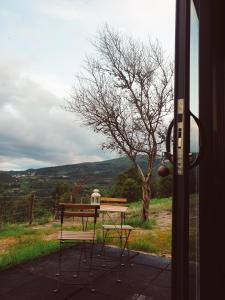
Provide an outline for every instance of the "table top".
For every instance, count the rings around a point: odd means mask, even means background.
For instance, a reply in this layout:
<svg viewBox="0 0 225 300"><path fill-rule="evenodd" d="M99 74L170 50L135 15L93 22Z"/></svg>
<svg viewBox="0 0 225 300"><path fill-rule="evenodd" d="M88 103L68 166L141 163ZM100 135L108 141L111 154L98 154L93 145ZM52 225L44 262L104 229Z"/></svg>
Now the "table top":
<svg viewBox="0 0 225 300"><path fill-rule="evenodd" d="M126 212L128 208L127 206L111 205L100 205L100 213L102 210L102 212L106 211L104 212Z"/></svg>

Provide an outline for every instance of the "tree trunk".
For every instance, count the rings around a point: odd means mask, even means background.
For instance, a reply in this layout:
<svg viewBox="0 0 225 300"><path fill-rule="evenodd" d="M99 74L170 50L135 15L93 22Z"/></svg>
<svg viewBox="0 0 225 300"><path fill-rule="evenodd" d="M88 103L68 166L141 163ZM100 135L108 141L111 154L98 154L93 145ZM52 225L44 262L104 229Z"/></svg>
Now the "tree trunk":
<svg viewBox="0 0 225 300"><path fill-rule="evenodd" d="M143 202L142 215L142 219L143 221L147 221L149 218L149 207L151 196L151 194L150 181L142 181L142 198Z"/></svg>

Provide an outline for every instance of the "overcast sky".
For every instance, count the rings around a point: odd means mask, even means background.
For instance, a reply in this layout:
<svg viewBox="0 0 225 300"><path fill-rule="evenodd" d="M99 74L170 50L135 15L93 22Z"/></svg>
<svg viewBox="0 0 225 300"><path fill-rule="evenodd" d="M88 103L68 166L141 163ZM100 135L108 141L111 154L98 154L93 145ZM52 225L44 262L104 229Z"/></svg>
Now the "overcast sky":
<svg viewBox="0 0 225 300"><path fill-rule="evenodd" d="M20 170L24 169L109 159L116 155L100 149L103 137L94 134L86 128L80 126L80 121L74 114L63 111L62 106L73 84L75 75L81 70L85 55L93 52L90 40L94 38L96 31L107 22L112 27L145 41L148 36L159 39L167 53L173 56L174 46L175 12L175 0L19 0L1 1L0 12L0 34L1 38L0 57L0 170Z"/></svg>

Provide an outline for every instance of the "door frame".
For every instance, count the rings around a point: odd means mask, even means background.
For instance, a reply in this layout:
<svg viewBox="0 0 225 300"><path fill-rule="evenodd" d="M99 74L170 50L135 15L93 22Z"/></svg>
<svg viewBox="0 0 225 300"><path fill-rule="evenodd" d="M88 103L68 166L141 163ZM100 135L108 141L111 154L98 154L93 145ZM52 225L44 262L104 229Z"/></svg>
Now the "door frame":
<svg viewBox="0 0 225 300"><path fill-rule="evenodd" d="M225 252L224 231L224 224L225 172L225 92L224 84L225 78L225 0L194 0L199 20L199 118L201 123L204 149L199 168L199 213L200 249L200 296L201 300L212 299L221 299L221 295L224 295L225 277L225 262L223 256ZM188 199L189 195L188 186L188 157L189 141L189 120L187 112L189 108L189 60L190 38L190 0L177 0L176 11L175 77L175 112L174 133L177 133L177 100L181 98L185 99L184 134L186 138L184 145L184 176L177 176L177 151L177 142L174 138L174 170L173 207L172 250L172 300L188 300L188 263L189 259L188 254Z"/></svg>
<svg viewBox="0 0 225 300"><path fill-rule="evenodd" d="M177 0L176 5L176 30L175 53L175 96L174 119L174 147L173 151L174 155L174 178L173 193L172 226L172 300L185 300L189 299L189 160L190 138L190 126L189 103L190 71L190 12L191 0ZM178 176L178 168L177 159L178 155L177 150L177 144L178 100L184 98L183 131L183 174Z"/></svg>

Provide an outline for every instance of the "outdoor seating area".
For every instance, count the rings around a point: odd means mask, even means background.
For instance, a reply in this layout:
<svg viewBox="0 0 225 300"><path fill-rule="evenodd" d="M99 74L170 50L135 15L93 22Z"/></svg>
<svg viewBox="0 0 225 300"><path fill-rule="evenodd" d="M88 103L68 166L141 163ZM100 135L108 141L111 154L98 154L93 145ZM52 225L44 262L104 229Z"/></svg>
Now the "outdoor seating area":
<svg viewBox="0 0 225 300"><path fill-rule="evenodd" d="M96 204L59 203L59 219L60 229L58 235L59 251L7 269L0 273L1 286L0 291L0 299L6 299L77 299L139 299L170 300L170 259L141 253L129 250L129 237L136 228L125 224L126 214L129 209L124 198L103 198L102 203ZM102 238L100 243L97 239L96 224L98 219L100 221L102 230ZM111 246L110 242L113 238L118 240L118 247Z"/></svg>
<svg viewBox="0 0 225 300"><path fill-rule="evenodd" d="M60 231L58 236L59 244L58 267L56 273L57 281L57 285L52 292L57 293L60 291L60 282L66 280L65 272L70 272L72 277L74 280L73 284L87 286L93 293L96 289L92 284L92 279L94 275L96 268L93 264L97 265L97 271L103 267L104 271L115 269L117 275L116 280L118 283L122 281L121 274L121 268L125 266L126 264L132 266L131 259L136 256L138 252L134 253L131 257L128 245L129 236L134 229L132 226L126 225L124 224L125 218L125 214L128 208L124 203L128 200L127 199L113 198L105 198L102 200L108 204L104 204L92 204L59 203ZM79 244L76 248L79 252L79 260L72 259L71 263L74 267L69 270L64 270L63 247L72 242L79 242ZM106 251L107 239L119 239L119 249L118 256L111 257ZM97 219L101 212L102 216L102 244L97 253L95 248L97 239L96 226ZM64 223L66 218L73 218L72 222L75 222L75 218L77 219L76 224L80 225L81 230L73 229L64 231ZM111 215L119 212L120 216L120 223L116 224L116 222ZM82 273L86 273L86 279L80 282L80 277L85 277ZM110 231L115 234L109 236ZM123 206L119 206L120 202L122 202ZM105 221L111 222L105 225ZM95 260L101 260L100 264ZM103 218L106 213L107 219ZM114 205L109 204L113 202ZM115 264L118 265L116 269Z"/></svg>

